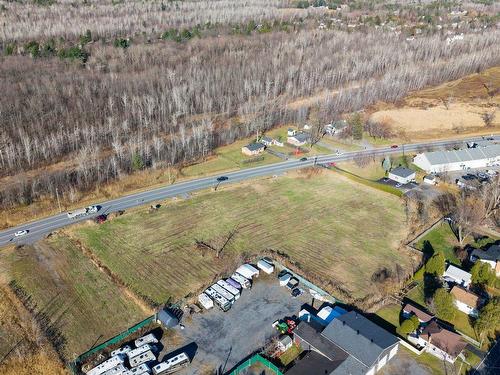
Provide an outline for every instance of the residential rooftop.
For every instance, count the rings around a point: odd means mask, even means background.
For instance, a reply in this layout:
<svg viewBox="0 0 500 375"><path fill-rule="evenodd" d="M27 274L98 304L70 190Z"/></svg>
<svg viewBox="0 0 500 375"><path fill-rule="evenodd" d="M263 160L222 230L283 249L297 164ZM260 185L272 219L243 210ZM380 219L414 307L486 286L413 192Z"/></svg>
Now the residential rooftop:
<svg viewBox="0 0 500 375"><path fill-rule="evenodd" d="M486 251L479 249L475 249L471 254L471 256L476 257L483 260L494 261L500 261L500 245L491 245Z"/></svg>

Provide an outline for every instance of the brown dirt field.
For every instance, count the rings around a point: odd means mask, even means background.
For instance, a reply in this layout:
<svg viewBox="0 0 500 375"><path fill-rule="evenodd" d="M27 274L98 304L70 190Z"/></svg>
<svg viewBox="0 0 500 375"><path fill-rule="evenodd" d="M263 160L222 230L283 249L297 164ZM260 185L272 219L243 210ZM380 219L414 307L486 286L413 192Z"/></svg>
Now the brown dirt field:
<svg viewBox="0 0 500 375"><path fill-rule="evenodd" d="M389 124L399 133L403 132L412 140L444 138L450 136L481 135L494 133L500 131L500 114L498 110L500 103L500 67L495 67L478 74L470 75L461 79L446 83L439 86L414 92L407 96L402 102L395 105L384 103L379 103L369 110L370 118L377 121L384 121ZM497 113L490 127L486 127L481 116L486 113Z"/></svg>

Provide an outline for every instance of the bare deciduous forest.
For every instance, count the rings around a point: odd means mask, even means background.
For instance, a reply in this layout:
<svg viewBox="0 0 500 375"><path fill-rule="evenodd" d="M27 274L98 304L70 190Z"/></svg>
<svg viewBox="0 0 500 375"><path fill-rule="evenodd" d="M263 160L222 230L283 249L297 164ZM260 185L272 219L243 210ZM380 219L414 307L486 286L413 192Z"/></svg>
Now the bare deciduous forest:
<svg viewBox="0 0 500 375"><path fill-rule="evenodd" d="M342 14L326 8L297 9L296 2L280 0L135 2L86 1L78 5L68 0L12 2L1 1L0 50L0 168L0 207L5 208L20 204L29 204L43 195L56 195L56 187L68 202L77 190L86 190L142 168L157 168L196 161L209 154L216 147L284 123L308 121L309 108L290 109L286 103L322 92L331 92L317 103L319 121L324 124L378 101L394 102L413 90L455 79L500 64L500 33L495 26L477 26L477 19L463 25L463 40L451 43L443 31L436 31L436 22L415 38L380 26L379 20L358 22L358 28L349 29L348 23L361 18L360 11ZM396 23L391 11L380 12L386 26L412 20L414 14L402 8L401 13L406 17ZM448 14L451 8L445 6L430 14ZM39 167L52 167L39 173Z"/></svg>

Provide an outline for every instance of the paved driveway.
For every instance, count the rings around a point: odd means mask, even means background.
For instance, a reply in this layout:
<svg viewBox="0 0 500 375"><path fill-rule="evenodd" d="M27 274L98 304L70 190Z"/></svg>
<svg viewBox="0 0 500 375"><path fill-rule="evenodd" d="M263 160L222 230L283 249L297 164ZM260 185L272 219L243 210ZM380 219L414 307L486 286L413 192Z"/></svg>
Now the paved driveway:
<svg viewBox="0 0 500 375"><path fill-rule="evenodd" d="M272 323L276 320L287 316L298 315L302 305L311 302L311 298L306 293L298 299L293 299L285 287L280 287L276 277L270 277L261 275L251 290L244 290L240 298L228 312L224 313L216 308L192 316L191 321L184 322L185 330L177 330L182 339L179 346L195 343L197 348L192 365L181 374L205 374L210 369L220 368L223 372L227 372L245 358L259 349L273 337L277 335L277 331L272 327Z"/></svg>

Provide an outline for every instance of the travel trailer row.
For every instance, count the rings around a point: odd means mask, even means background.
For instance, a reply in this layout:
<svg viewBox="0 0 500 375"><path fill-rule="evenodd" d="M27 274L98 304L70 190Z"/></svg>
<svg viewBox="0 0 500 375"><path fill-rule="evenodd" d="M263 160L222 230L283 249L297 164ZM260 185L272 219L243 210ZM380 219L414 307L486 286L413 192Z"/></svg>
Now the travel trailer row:
<svg viewBox="0 0 500 375"><path fill-rule="evenodd" d="M157 360L157 349L158 339L151 333L136 339L134 343L135 349L128 345L119 348L111 352L111 357L97 366L88 371L86 375L164 375L173 373L188 365L190 361L186 353L182 353L158 363ZM151 367L156 362L155 366Z"/></svg>
<svg viewBox="0 0 500 375"><path fill-rule="evenodd" d="M209 287L202 293L198 296L198 301L203 308L210 309L215 305L225 312L229 310L236 300L240 299L241 290L251 288L253 278L259 276L259 269L256 268L249 264L243 264L227 279L222 279ZM269 262L261 259L257 264L258 268L269 274L274 272L274 266Z"/></svg>

